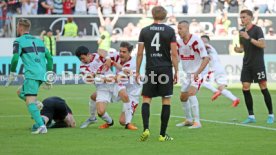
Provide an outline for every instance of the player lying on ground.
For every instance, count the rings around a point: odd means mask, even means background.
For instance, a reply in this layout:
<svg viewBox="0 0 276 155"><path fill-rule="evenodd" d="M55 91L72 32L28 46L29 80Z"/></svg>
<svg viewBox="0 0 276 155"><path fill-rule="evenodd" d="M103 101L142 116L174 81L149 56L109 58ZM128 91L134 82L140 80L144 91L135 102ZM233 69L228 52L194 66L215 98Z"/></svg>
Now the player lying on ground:
<svg viewBox="0 0 276 155"><path fill-rule="evenodd" d="M49 97L43 100L42 102L43 106L40 112L43 119L44 123L47 127L48 128L61 128L72 127L72 128L76 127L76 123L71 109L70 108L67 104L65 100L59 97L53 96L55 97ZM36 130L38 128L38 124L34 124L32 130Z"/></svg>
<svg viewBox="0 0 276 155"><path fill-rule="evenodd" d="M232 101L232 106L235 107L239 105L240 99L233 95L230 91L226 89L227 85L227 77L224 69L221 63L220 62L216 49L211 45L209 43L210 39L209 36L205 35L201 36L201 40L202 39L204 43L208 54L210 58L209 67L210 68L206 67L205 69L202 73L202 76L205 78L202 84L202 86L203 86L212 91L214 94L211 99L212 99L212 101L216 100L221 94L228 98ZM212 76L213 76L215 81L218 86L218 88L216 88L213 86L208 82L211 75Z"/></svg>

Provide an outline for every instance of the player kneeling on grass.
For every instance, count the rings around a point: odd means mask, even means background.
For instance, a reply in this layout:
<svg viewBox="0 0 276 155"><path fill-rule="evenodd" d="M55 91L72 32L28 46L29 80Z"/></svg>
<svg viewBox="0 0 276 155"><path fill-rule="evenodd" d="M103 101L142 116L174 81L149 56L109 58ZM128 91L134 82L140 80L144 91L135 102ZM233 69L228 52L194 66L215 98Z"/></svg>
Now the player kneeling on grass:
<svg viewBox="0 0 276 155"><path fill-rule="evenodd" d="M130 43L126 42L121 42L120 47L119 53L117 52L110 52L109 54L112 61L113 66L115 66L117 70L117 74L116 82L120 85L124 86L126 89L127 94L129 98L129 102L124 102L123 105L123 109L120 118L120 124L125 126L126 129L135 130L137 130L137 127L132 124L131 123L136 107L137 109L142 88L142 86L138 84L135 80L134 75L136 75L136 59L135 57L131 57L131 54L133 47Z"/></svg>
<svg viewBox="0 0 276 155"><path fill-rule="evenodd" d="M208 54L210 58L210 60L209 64L210 70L206 67L202 74L203 78L206 74L207 76L206 78L201 85L212 91L214 94L211 99L212 99L212 101L216 100L221 94L230 99L231 101L232 99L232 105L233 107L237 107L240 101L240 99L233 95L230 91L226 89L227 85L227 79L225 71L221 63L220 62L217 52L215 48L209 44L210 39L209 36L205 35L201 36L201 40L202 39L204 43ZM214 74L214 79L218 86L218 88L213 87L210 83L207 82L211 75L212 74Z"/></svg>
<svg viewBox="0 0 276 155"><path fill-rule="evenodd" d="M117 85L114 79L115 75L111 71L108 66L106 68L106 59L110 59L106 57L99 53L105 53L99 49L98 53L90 53L88 47L80 46L76 51L76 55L82 63L80 67L81 72L86 75L90 75L94 78L92 83L95 83L96 88L97 92L92 94L90 98L89 107L90 112L91 116L81 125L81 128L85 128L89 125L95 123L97 119L96 118L95 114L98 113L99 117L103 119L106 123L100 126L99 128L108 128L114 124L113 120L106 111L107 102L109 104L114 96L119 96L121 100L125 103L129 103L129 99L125 87ZM133 129L131 124L127 125L127 129ZM119 119L122 120L124 119Z"/></svg>

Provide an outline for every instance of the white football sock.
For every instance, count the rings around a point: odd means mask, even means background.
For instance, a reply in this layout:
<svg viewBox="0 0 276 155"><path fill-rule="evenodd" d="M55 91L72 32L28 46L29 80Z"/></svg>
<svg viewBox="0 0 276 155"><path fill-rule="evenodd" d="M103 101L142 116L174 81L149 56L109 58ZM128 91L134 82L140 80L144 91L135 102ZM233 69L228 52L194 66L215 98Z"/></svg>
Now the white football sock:
<svg viewBox="0 0 276 155"><path fill-rule="evenodd" d="M199 104L196 96L190 96L189 99L190 102L192 107L192 111L194 119L194 122L200 123L199 108Z"/></svg>
<svg viewBox="0 0 276 155"><path fill-rule="evenodd" d="M127 124L131 123L132 118L133 114L132 116L133 111L132 113L132 109L131 105L132 101L131 101L127 103L123 103L123 110L125 114L125 124Z"/></svg>
<svg viewBox="0 0 276 155"><path fill-rule="evenodd" d="M221 92L221 94L233 101L234 101L238 98L232 94L229 90L225 89L224 88Z"/></svg>
<svg viewBox="0 0 276 155"><path fill-rule="evenodd" d="M191 112L192 114L191 109L191 105L188 99L186 102L182 102L183 109L185 113L186 120L187 120L192 122L193 120L192 116Z"/></svg>
<svg viewBox="0 0 276 155"><path fill-rule="evenodd" d="M208 82L203 82L201 85L206 88L210 90L214 93L218 91L218 89L217 89L212 85Z"/></svg>
<svg viewBox="0 0 276 155"><path fill-rule="evenodd" d="M89 104L90 119L92 120L96 119L97 110L96 107L96 102L94 100L90 99Z"/></svg>
<svg viewBox="0 0 276 155"><path fill-rule="evenodd" d="M102 119L103 120L109 124L113 123L112 122L112 119L106 111L101 117Z"/></svg>
<svg viewBox="0 0 276 155"><path fill-rule="evenodd" d="M253 115L249 115L249 118L254 119L255 119L255 116Z"/></svg>

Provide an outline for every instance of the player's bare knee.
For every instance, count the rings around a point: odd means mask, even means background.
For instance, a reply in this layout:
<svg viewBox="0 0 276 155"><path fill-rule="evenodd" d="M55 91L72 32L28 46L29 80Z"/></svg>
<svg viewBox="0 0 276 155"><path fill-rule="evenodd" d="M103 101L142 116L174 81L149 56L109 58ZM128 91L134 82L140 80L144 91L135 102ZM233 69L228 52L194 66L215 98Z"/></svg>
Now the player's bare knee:
<svg viewBox="0 0 276 155"><path fill-rule="evenodd" d="M97 94L95 93L97 92L93 93L90 97L91 100L96 101Z"/></svg>
<svg viewBox="0 0 276 155"><path fill-rule="evenodd" d="M218 88L219 91L223 91L221 90L225 89L225 85L220 85Z"/></svg>
<svg viewBox="0 0 276 155"><path fill-rule="evenodd" d="M186 102L187 101L189 96L188 95L186 92L185 94L181 94L180 99L181 102Z"/></svg>
<svg viewBox="0 0 276 155"><path fill-rule="evenodd" d="M105 112L105 109L97 109L97 113L99 117L103 116Z"/></svg>
<svg viewBox="0 0 276 155"><path fill-rule="evenodd" d="M126 92L122 93L120 93L121 100L124 102L129 102L129 98Z"/></svg>
<svg viewBox="0 0 276 155"><path fill-rule="evenodd" d="M120 125L124 126L125 124L125 120L122 118L121 117L119 121Z"/></svg>
<svg viewBox="0 0 276 155"><path fill-rule="evenodd" d="M266 81L261 81L260 83L259 81L259 86L261 90L266 89L267 88L267 84Z"/></svg>

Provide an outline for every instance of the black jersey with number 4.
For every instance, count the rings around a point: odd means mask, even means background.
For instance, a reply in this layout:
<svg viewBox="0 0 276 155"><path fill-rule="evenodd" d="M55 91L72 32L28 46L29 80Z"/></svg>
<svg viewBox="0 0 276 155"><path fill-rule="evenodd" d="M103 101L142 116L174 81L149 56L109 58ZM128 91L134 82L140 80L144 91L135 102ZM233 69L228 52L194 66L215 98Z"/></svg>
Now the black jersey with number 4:
<svg viewBox="0 0 276 155"><path fill-rule="evenodd" d="M164 24L158 24L154 23L154 24L148 26L142 29L140 33L139 39L139 43L144 43L144 45L146 53L146 69L157 67L159 67L172 66L171 55L170 50L172 49L170 47L171 43L176 42L176 39L174 30L170 27Z"/></svg>
<svg viewBox="0 0 276 155"><path fill-rule="evenodd" d="M260 48L251 43L250 40L247 40L241 37L240 38L240 42L244 47L244 52L245 52L243 60L243 67L249 67L260 68L265 66L264 63L264 49L262 48ZM263 32L261 28L255 25L253 25L247 32L250 37L256 40L264 39L264 37ZM244 28L239 31L245 31L245 28Z"/></svg>

